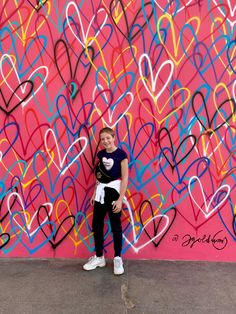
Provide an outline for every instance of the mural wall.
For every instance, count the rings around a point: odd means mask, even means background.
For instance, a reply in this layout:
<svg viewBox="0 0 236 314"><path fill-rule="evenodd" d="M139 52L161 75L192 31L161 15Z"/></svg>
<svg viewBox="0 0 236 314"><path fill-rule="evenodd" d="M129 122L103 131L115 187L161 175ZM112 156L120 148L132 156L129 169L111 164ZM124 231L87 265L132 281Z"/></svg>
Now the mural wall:
<svg viewBox="0 0 236 314"><path fill-rule="evenodd" d="M77 1L41 0L1 0L0 8L0 257L50 257L87 258L92 254L94 247L91 227L92 209L89 203L95 184L93 173L97 150L101 148L98 139L98 131L106 125L115 129L117 143L128 153L130 176L126 202L123 209L123 252L125 258L146 259L171 259L236 261L236 116L235 112L236 76L236 8L234 0L132 0L81 0ZM113 257L113 247L110 223L106 220L104 233L106 256Z"/></svg>

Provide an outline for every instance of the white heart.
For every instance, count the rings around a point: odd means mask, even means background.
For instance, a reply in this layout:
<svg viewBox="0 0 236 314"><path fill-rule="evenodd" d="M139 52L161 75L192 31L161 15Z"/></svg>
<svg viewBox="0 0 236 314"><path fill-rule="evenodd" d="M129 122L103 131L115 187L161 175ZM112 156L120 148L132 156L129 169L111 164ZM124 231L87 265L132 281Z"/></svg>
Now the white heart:
<svg viewBox="0 0 236 314"><path fill-rule="evenodd" d="M23 102L22 103L22 107L24 107L33 97L33 96L37 94L37 93L41 88L46 80L48 76L48 67L44 66L40 66L32 72L28 78L25 79L27 80L31 80L31 78L33 78L38 75L42 78L42 74L40 72L41 69L44 69L47 75L43 76L44 81L40 84L36 90L33 90L32 95L29 97ZM6 54L5 54L1 57L0 62L0 68L1 74L3 78L4 82L5 82L12 92L15 92L14 90L8 82L7 79L8 79L8 75L5 76L3 72L3 67L2 67L4 60L5 59L9 59L17 80L20 85L22 82L15 67L14 63L10 55ZM25 92L27 83L25 83L24 86L20 86L21 90L21 91L24 95ZM15 93L15 96L21 101L22 99Z"/></svg>
<svg viewBox="0 0 236 314"><path fill-rule="evenodd" d="M170 4L173 3L173 0L167 0L168 4L168 6L166 4L166 7L164 8L157 2L161 2L160 1L156 1L156 0L154 1L161 11L164 12L170 16L172 16L167 12L165 12L165 10L167 7L169 7ZM179 8L175 13L176 15L179 11L180 12L186 8L193 0L189 0L186 4Z"/></svg>
<svg viewBox="0 0 236 314"><path fill-rule="evenodd" d="M84 47L90 46L94 41L98 35L100 31L104 26L106 23L108 16L104 8L102 8L98 10L96 15L93 15L93 16L88 26L86 33L85 32L84 26L81 17L80 12L75 2L74 1L70 1L72 2L69 2L66 8L66 17L68 25L71 31L75 37L81 44ZM74 6L75 11L77 14L79 19L79 23L78 27L82 28L81 29L82 35L82 42L81 40L74 31L72 27L71 26L68 13L70 7ZM101 12L106 14L103 21L96 32L93 36L88 38L88 35L91 28L93 22L97 20L97 17Z"/></svg>
<svg viewBox="0 0 236 314"><path fill-rule="evenodd" d="M227 19L231 26L231 28L233 28L236 22L236 20L234 16L236 11L236 5L234 5L234 8L232 4L231 5L231 0L226 0L226 1L228 5L229 11L230 9L230 14L231 18L228 18L227 16ZM222 10L220 6L222 3L222 1L214 0L213 1L215 5L216 5L218 9L225 18L226 16L224 11Z"/></svg>
<svg viewBox="0 0 236 314"><path fill-rule="evenodd" d="M114 160L112 158L108 158L108 159L105 157L103 157L102 160L103 163L106 169L106 170L110 170L113 166L114 164Z"/></svg>
<svg viewBox="0 0 236 314"><path fill-rule="evenodd" d="M14 196L18 198L20 203L21 208L23 211L24 216L27 229L30 230L31 228L32 222L34 221L35 217L37 214L39 209L34 213L30 221L28 221L28 216L27 216L21 196L16 192L13 192L8 196L7 201L7 207L10 214L11 215L13 214L11 210L10 200L12 196ZM17 221L14 216L13 219L20 228L27 234L31 237L35 234L40 227L40 226L31 232L30 233L25 230L25 225L24 227L20 225L18 221ZM50 217L51 213L52 213L53 207L52 203L45 203L41 205L44 206L49 206L50 208L48 216ZM43 220L42 224L44 224L48 219L48 217L47 217Z"/></svg>
<svg viewBox="0 0 236 314"><path fill-rule="evenodd" d="M209 139L206 145L205 146L205 150L202 152L204 153L203 156L200 156L199 153L198 149L196 145L195 144L194 149L196 152L198 156L202 157L206 157L210 159L212 157L213 153L215 153L224 142L225 140L225 136L223 136L219 142L214 148L214 150L210 153L208 153L208 148L210 149L209 147L211 139L211 138L215 137L214 136L213 132L209 137ZM190 121L187 134L193 135L192 131L193 125L191 122L192 119L193 122L195 118L192 118ZM199 123L201 122L197 121L199 127L200 133L201 135L203 131L204 133L204 129L203 126ZM194 146L194 140L193 138L190 138L191 141ZM223 126L226 130L228 126L227 125L223 125Z"/></svg>
<svg viewBox="0 0 236 314"><path fill-rule="evenodd" d="M44 140L46 149L52 161L61 174L64 175L65 173L68 169L74 162L83 152L85 149L87 145L88 141L86 137L81 137L77 139L70 145L65 154L63 158L61 158L61 156L59 148L57 139L53 130L49 128L46 132L45 135ZM75 156L72 160L72 161L67 164L63 167L65 160L72 147L78 142L82 141L80 140L84 141L84 143L81 151L77 154ZM59 167L57 164L54 159L55 159L51 151L48 147L47 142L48 134L51 133L53 137L55 143L56 149L58 155L59 163Z"/></svg>
<svg viewBox="0 0 236 314"><path fill-rule="evenodd" d="M154 79L153 71L150 58L149 57L146 53L143 53L139 59L139 70L140 76L145 87L150 96L157 102L158 99L161 95L170 81L172 77L174 70L174 65L173 61L169 60L166 60L166 61L162 63L157 72L155 77ZM169 72L168 77L166 81L160 89L157 88L156 84L159 74L164 67L168 66ZM150 87L147 83L148 79L144 73L143 75L143 68L142 63L145 58L148 64L148 68L150 75L151 85ZM169 68L168 64L169 65L171 66ZM150 89L151 86L151 91Z"/></svg>
<svg viewBox="0 0 236 314"><path fill-rule="evenodd" d="M123 202L124 202L128 209L128 210L130 217L132 229L133 237L133 243L130 242L127 237L123 234L123 237L126 242L131 246L136 253L137 253L142 249L148 245L157 238L161 236L165 231L168 228L170 221L168 216L164 214L157 215L153 217L152 218L152 219L145 224L139 235L139 237L137 237L135 230L135 225L131 208L126 198ZM154 220L159 218L163 218L164 217L166 221L166 222L162 229L151 239L145 242L141 245L137 246L140 236L146 227Z"/></svg>
<svg viewBox="0 0 236 314"><path fill-rule="evenodd" d="M108 120L107 122L104 118L104 116L102 116L102 120L106 125L107 126L111 128L114 128L116 125L128 111L132 105L134 98L134 96L132 92L127 92L126 94L124 93L114 102L112 106L113 108L114 109L108 108ZM121 103L121 101L125 101L125 100L127 96L131 98L130 99L128 105L129 106L126 106L125 110L119 110L119 106ZM99 84L98 86L95 86L93 93L93 99L95 99L95 95L99 87L100 91L98 92L101 92L101 90L104 90L102 85ZM117 120L113 121L113 115L116 109L120 111L120 114ZM95 101L94 100L94 104L99 115L101 116L102 114L101 110L100 110ZM109 103L109 102L105 93L103 97L104 97L107 104Z"/></svg>
<svg viewBox="0 0 236 314"><path fill-rule="evenodd" d="M223 185L218 188L212 196L208 204L207 203L204 191L200 180L197 176L192 176L194 177L191 177L188 184L188 188L190 196L196 205L201 211L204 215L206 219L215 211L221 206L228 197L230 193L230 186L228 185ZM198 202L193 195L191 191L191 187L192 183L193 180L197 182L199 184L201 192L201 195L203 199L204 207L203 209L202 206L200 206ZM222 190L223 191L226 187L227 191L227 192L223 199L214 207L210 210L210 207L215 197L218 193L218 192ZM199 201L202 202L202 199ZM194 181L193 186L195 183Z"/></svg>

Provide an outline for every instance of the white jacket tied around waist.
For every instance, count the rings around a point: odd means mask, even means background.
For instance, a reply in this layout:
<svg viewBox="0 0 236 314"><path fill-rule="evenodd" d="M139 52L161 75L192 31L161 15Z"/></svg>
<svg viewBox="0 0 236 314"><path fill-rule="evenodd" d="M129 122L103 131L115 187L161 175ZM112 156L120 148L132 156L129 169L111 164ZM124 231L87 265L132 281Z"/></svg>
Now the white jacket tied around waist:
<svg viewBox="0 0 236 314"><path fill-rule="evenodd" d="M120 192L121 180L117 179L119 180L115 180L108 183L99 183L96 188L95 201L100 202L102 204L104 204L105 191L104 188L107 187L115 189L119 194Z"/></svg>

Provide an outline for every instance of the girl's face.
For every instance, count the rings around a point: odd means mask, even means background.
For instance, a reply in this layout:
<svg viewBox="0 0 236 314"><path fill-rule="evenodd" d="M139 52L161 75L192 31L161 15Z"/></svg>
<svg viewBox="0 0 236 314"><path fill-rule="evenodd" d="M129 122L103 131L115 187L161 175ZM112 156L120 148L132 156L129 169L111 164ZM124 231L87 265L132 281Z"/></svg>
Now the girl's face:
<svg viewBox="0 0 236 314"><path fill-rule="evenodd" d="M112 151L116 148L115 143L115 136L114 138L111 134L104 132L100 135L100 139L102 144L107 151Z"/></svg>

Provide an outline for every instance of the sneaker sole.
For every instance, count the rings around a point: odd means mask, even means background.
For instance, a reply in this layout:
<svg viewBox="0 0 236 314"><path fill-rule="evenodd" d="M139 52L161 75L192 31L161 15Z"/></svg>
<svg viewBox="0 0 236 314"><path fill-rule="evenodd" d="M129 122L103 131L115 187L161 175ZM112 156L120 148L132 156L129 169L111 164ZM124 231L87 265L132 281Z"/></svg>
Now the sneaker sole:
<svg viewBox="0 0 236 314"><path fill-rule="evenodd" d="M83 267L84 270L87 271L94 270L99 267L100 268L104 267L107 265L105 264L101 264L103 265L98 265L92 268L90 268L88 269Z"/></svg>
<svg viewBox="0 0 236 314"><path fill-rule="evenodd" d="M114 272L115 277L116 276L119 276L124 274L124 270L122 273L116 273Z"/></svg>

